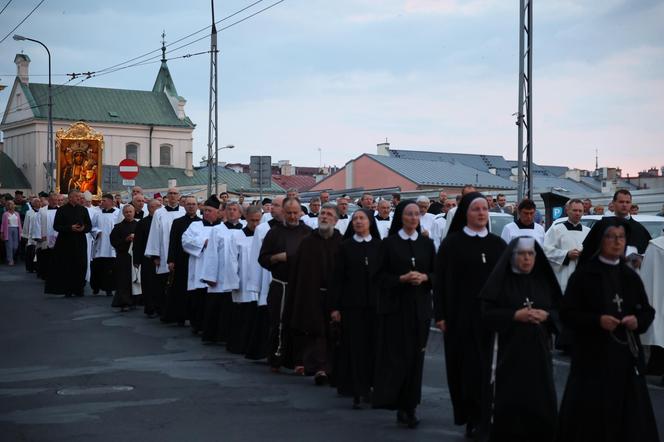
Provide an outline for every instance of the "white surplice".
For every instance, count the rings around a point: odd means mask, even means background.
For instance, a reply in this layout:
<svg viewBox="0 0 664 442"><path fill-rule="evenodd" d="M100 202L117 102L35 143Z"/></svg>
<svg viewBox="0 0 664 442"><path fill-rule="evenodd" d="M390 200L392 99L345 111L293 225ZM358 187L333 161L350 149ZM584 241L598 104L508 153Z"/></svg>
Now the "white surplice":
<svg viewBox="0 0 664 442"><path fill-rule="evenodd" d="M57 210L58 209L48 210L47 206L40 209L40 218L41 233L42 237L47 239L41 244L42 248L47 248L51 249L54 247L58 234L58 232L54 230L54 220Z"/></svg>
<svg viewBox="0 0 664 442"><path fill-rule="evenodd" d="M231 231L223 223L212 228L207 247L203 250L203 268L201 279L214 283L214 286L208 286L208 293L225 293L240 288L238 268L239 267L234 238Z"/></svg>
<svg viewBox="0 0 664 442"><path fill-rule="evenodd" d="M590 230L587 226L582 226L582 230L568 230L564 223L559 223L550 227L546 233L544 238L543 249L564 294L569 278L576 268L577 261L567 260L567 255L570 250L575 249L582 250L582 244Z"/></svg>
<svg viewBox="0 0 664 442"><path fill-rule="evenodd" d="M381 220L375 219L378 231L380 235L381 239L387 238L392 221L392 217L391 216L389 220Z"/></svg>
<svg viewBox="0 0 664 442"><path fill-rule="evenodd" d="M539 223L534 223L534 229L521 229L515 222L511 222L504 227L500 237L508 244L509 244L511 240L517 237L524 236L532 237L541 245L543 244L545 232L543 227Z"/></svg>
<svg viewBox="0 0 664 442"><path fill-rule="evenodd" d="M650 303L656 312L654 320L652 324L646 332L641 337L642 344L647 345L656 345L664 348L664 235L650 241L643 258L640 274Z"/></svg>
<svg viewBox="0 0 664 442"><path fill-rule="evenodd" d="M167 211L165 207L158 208L154 213L146 245L145 256L160 257L160 263L156 273L161 274L169 273L167 261L170 236L170 232L173 220L181 217L185 215L185 209L179 205L178 210L172 211Z"/></svg>
<svg viewBox="0 0 664 442"><path fill-rule="evenodd" d="M444 214L440 213L442 214L435 215L431 228L430 233L430 237L434 243L435 249L437 252L442 241L447 222L445 218Z"/></svg>
<svg viewBox="0 0 664 442"><path fill-rule="evenodd" d="M300 219L308 226L313 230L318 228L318 217L312 217L308 215L310 214L304 214Z"/></svg>
<svg viewBox="0 0 664 442"><path fill-rule="evenodd" d="M251 251L253 240L253 236L247 236L243 230L235 230L232 232L233 238L233 245L239 266L238 272L239 278L239 288L232 292L233 303L244 303L258 301L258 292L250 289L249 281L251 273L255 272L254 266L258 266L258 262L252 262L251 257Z"/></svg>
<svg viewBox="0 0 664 442"><path fill-rule="evenodd" d="M210 225L206 225L202 222L197 221L190 224L182 237L182 245L183 249L189 256L188 273L187 290L190 291L209 287L203 280L203 253L209 241L212 231L215 226Z"/></svg>
<svg viewBox="0 0 664 442"><path fill-rule="evenodd" d="M350 221L350 217L343 219L339 219L334 227L342 234L340 235L344 235L348 227Z"/></svg>
<svg viewBox="0 0 664 442"><path fill-rule="evenodd" d="M267 296L272 278L270 272L258 264L258 259L264 238L271 228L270 224L266 222L260 224L256 227L252 241L250 252L250 261L252 264L248 278L248 289L258 294L258 305L263 306L267 305Z"/></svg>
<svg viewBox="0 0 664 442"><path fill-rule="evenodd" d="M111 244L110 239L110 235L115 225L123 220L120 210L116 208L113 208L113 213L104 213L100 210L95 217L95 221L92 225L91 233L95 240L94 243L93 258L116 258L116 253L115 249Z"/></svg>

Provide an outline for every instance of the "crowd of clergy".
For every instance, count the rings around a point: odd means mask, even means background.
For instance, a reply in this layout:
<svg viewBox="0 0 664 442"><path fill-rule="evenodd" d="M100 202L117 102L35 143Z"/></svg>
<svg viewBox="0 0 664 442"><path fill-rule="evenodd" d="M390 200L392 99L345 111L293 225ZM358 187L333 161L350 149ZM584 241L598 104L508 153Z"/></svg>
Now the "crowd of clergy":
<svg viewBox="0 0 664 442"><path fill-rule="evenodd" d="M185 326L206 345L224 345L227 351L255 360L266 360L271 373L285 372L311 377L316 385L332 385L356 410L369 407L395 410L397 423L413 429L420 423L416 413L421 397L423 368L430 331L443 333L445 370L456 425L463 426L467 438L484 441L647 442L660 440L646 380L648 350L664 346L664 318L653 307L664 307L664 235L652 240L647 230L631 216L632 200L628 190L617 190L612 202L612 212L589 228L580 223L589 202L573 199L566 204L567 220L544 230L535 203L527 198L511 209L502 194L494 201L467 185L457 199L447 198L431 203L427 197L400 201L399 195L377 201L369 193L362 196L359 209L349 214L349 199L344 196L333 202L326 191L303 206L295 191L250 205L230 200L225 192L201 202L174 189L147 200L137 187L126 205L109 193L99 200L72 190L67 197L53 193L31 201L19 235L27 239L26 269L45 279L45 293L81 297L88 282L94 294L112 296L112 306L122 313L141 306L147 318L158 318L164 323ZM572 362L561 404L557 400L553 371L553 349L565 350ZM514 220L500 232L488 232L490 212L514 213ZM3 214L2 233L16 225Z"/></svg>

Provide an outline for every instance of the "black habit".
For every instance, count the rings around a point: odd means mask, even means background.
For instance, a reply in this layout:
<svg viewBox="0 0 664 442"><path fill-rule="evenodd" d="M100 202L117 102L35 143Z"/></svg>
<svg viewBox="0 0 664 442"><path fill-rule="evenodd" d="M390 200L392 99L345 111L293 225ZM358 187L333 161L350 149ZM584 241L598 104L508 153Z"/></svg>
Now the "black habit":
<svg viewBox="0 0 664 442"><path fill-rule="evenodd" d="M161 318L162 322L169 323L177 322L182 325L186 321L188 312L187 301L187 288L188 274L189 254L184 251L182 244L182 237L184 233L193 222L200 222L201 218L195 215L191 216L187 214L174 220L171 227L169 241L167 263L174 263L174 268L169 278L170 284L167 290L166 304L164 313Z"/></svg>
<svg viewBox="0 0 664 442"><path fill-rule="evenodd" d="M58 234L53 250L44 293L83 296L88 257L86 233L91 231L91 222L88 211L84 206L67 204L57 209L54 221L54 229ZM77 224L82 225L84 230L78 232L72 231L72 226Z"/></svg>
<svg viewBox="0 0 664 442"><path fill-rule="evenodd" d="M499 237L490 233L483 238L479 236L470 236L461 230L449 234L441 244L437 255L436 274L436 283L434 295L435 317L436 322L444 320L446 329L443 335L445 347L445 360L448 386L453 406L455 424L460 425L469 424L475 428L481 423L482 374L487 366L486 358L481 356L490 339L487 331L482 326L480 301L478 295L505 249L505 242ZM458 210L455 219L462 214Z"/></svg>
<svg viewBox="0 0 664 442"><path fill-rule="evenodd" d="M277 223L272 227L263 240L258 260L260 265L271 272L272 278L267 298L268 312L270 321L268 361L273 368L277 368L282 365L287 366L292 365L292 359L289 334L285 332L285 325L282 321L282 314L288 293L288 284L291 262L303 238L310 234L311 229L301 222L296 226L289 226ZM272 263L270 259L274 254L286 252L287 262Z"/></svg>
<svg viewBox="0 0 664 442"><path fill-rule="evenodd" d="M284 315L284 321L291 330L293 335L295 365L304 366L306 373L314 374L319 371L330 372L327 350L328 344L330 316L327 307L327 291L332 274L335 256L342 238L338 230L332 228L332 237L324 238L320 233L319 229L315 229L311 234L302 240L291 263L289 283L289 295L286 301Z"/></svg>
<svg viewBox="0 0 664 442"><path fill-rule="evenodd" d="M412 412L420 402L423 366L432 312L431 290L434 274L435 247L432 240L418 234L417 240L403 239L397 234L393 234L382 241L379 253L379 270L377 277L379 288L377 303L378 323L373 401L374 408L384 408ZM428 275L428 280L419 286L400 282L400 276L414 270ZM402 218L396 214L394 223Z"/></svg>
<svg viewBox="0 0 664 442"><path fill-rule="evenodd" d="M588 441L619 442L628 441L655 442L659 439L645 377L644 353L638 336L647 330L654 318L655 312L649 303L640 277L621 260L615 265L604 263L596 256L575 271L569 281L563 300L560 314L563 324L572 329L575 334L570 371L560 411L560 422L557 437L560 442L584 442ZM638 321L638 328L631 333L621 324L612 333L600 327L600 316L606 314L621 319L628 315L635 315Z"/></svg>
<svg viewBox="0 0 664 442"><path fill-rule="evenodd" d="M337 371L335 378L338 392L343 395L350 395L356 398L367 398L373 385L376 332L376 307L378 295L378 286L374 284L379 268L380 236L377 234L368 241L359 242L351 238L343 241L337 253L329 298L330 311L339 310L341 317L341 345L337 355L336 367Z"/></svg>
<svg viewBox="0 0 664 442"><path fill-rule="evenodd" d="M133 304L132 297L133 270L132 255L128 252L132 245L132 241L126 238L135 232L138 222L134 220L130 222L124 220L115 225L110 235L110 242L116 252L116 257L114 262L113 275L116 285L116 290L112 302L112 307L126 308Z"/></svg>
<svg viewBox="0 0 664 442"><path fill-rule="evenodd" d="M153 217L151 214L137 222L133 244L133 257L134 265L140 264L141 288L144 304L144 312L147 316L155 314L156 267L153 261L150 257L145 256L145 251L148 237Z"/></svg>
<svg viewBox="0 0 664 442"><path fill-rule="evenodd" d="M519 238L515 238L510 244L497 264L480 295L482 302L482 317L485 328L493 334L489 351L490 370L483 407L485 411L483 431L491 442L534 441L545 442L554 440L557 421L557 400L553 376L552 354L552 333L558 332L556 326L562 294L555 275L541 247L534 241L536 253L535 266L529 274L515 273L512 268L513 253ZM515 313L527 306L548 312L550 317L544 322L539 324L519 322L514 319Z"/></svg>

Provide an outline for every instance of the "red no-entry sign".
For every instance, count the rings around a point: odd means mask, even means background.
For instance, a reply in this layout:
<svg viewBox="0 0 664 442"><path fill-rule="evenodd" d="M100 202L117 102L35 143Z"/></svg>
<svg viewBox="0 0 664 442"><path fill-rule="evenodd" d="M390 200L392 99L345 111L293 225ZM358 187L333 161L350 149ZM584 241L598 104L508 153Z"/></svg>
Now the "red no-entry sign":
<svg viewBox="0 0 664 442"><path fill-rule="evenodd" d="M132 180L138 175L139 171L139 167L136 161L132 159L123 159L119 164L119 173L124 179L128 180Z"/></svg>

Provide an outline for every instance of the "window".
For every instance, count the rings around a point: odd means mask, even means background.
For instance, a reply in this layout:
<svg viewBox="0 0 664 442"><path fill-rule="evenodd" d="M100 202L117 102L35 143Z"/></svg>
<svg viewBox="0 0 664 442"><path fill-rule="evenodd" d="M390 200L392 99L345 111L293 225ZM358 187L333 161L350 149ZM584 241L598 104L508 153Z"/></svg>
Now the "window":
<svg viewBox="0 0 664 442"><path fill-rule="evenodd" d="M137 161L138 161L138 144L132 143L128 143L126 146L126 153L125 158L127 159L131 159Z"/></svg>
<svg viewBox="0 0 664 442"><path fill-rule="evenodd" d="M164 144L160 146L160 165L163 166L170 166L171 164L171 152L172 146L170 145Z"/></svg>

